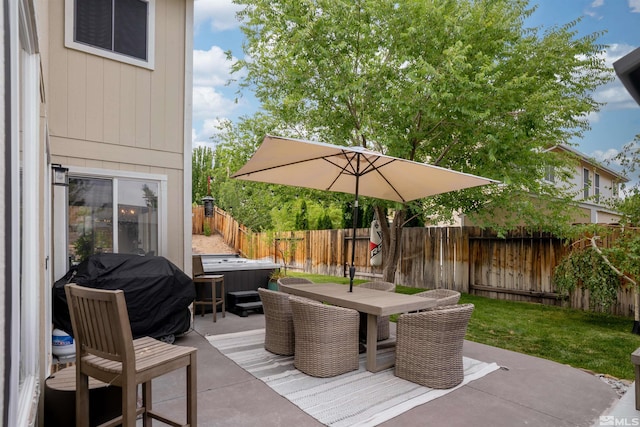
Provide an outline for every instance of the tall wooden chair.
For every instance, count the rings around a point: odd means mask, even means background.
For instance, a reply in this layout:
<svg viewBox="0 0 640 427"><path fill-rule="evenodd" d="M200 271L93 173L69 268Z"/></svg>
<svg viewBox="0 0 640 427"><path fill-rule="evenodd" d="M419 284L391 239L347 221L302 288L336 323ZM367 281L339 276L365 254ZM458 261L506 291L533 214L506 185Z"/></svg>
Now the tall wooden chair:
<svg viewBox="0 0 640 427"><path fill-rule="evenodd" d="M206 285L210 285L211 299L207 295L206 286L196 289L196 299L194 302L194 311L197 306L202 306L201 317L205 315L205 306L211 305L212 311L213 322L217 322L217 306L221 305L222 318L226 316L224 279L224 275L216 275L206 274L203 267L201 255L192 255L193 282L196 286L200 284ZM217 287L218 283L220 287L220 297L217 297Z"/></svg>
<svg viewBox="0 0 640 427"><path fill-rule="evenodd" d="M196 364L196 348L168 344L149 337L133 339L123 290L105 290L82 287L74 284L67 284L65 288L76 345L76 426L89 427L89 397L88 378L92 377L109 384L122 388L122 415L102 426L113 426L121 424L125 427L135 427L137 414L142 414L143 426L150 426L152 418L173 426L192 427L197 425ZM173 371L186 366L186 423L181 423L168 419L152 410L152 379ZM137 384L142 384L142 407L137 409Z"/></svg>

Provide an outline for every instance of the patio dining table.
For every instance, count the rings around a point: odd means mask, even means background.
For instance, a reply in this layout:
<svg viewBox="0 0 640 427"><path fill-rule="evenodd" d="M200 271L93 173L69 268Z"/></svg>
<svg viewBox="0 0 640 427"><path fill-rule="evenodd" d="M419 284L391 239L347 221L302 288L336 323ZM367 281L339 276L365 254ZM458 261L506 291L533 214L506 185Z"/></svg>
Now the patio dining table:
<svg viewBox="0 0 640 427"><path fill-rule="evenodd" d="M290 294L304 297L338 306L356 310L367 315L366 362L366 369L371 372L377 372L388 368L394 365L394 360L381 364L377 364L377 338L378 322L381 316L420 310L436 306L438 300L431 298L426 298L403 294L387 292L366 288L354 287L352 292L349 292L349 287L344 285L332 283L307 283L301 284L280 285L280 290Z"/></svg>

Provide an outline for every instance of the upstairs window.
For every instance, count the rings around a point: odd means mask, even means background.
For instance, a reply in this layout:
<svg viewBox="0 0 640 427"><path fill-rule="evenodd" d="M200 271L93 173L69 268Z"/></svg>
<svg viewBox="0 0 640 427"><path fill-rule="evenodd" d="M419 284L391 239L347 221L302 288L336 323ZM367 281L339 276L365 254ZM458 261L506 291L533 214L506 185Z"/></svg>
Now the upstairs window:
<svg viewBox="0 0 640 427"><path fill-rule="evenodd" d="M600 175L596 173L594 176L594 196L595 194L596 203L599 203L600 201Z"/></svg>
<svg viewBox="0 0 640 427"><path fill-rule="evenodd" d="M155 0L65 0L65 46L75 49L116 60L153 69Z"/></svg>
<svg viewBox="0 0 640 427"><path fill-rule="evenodd" d="M590 174L589 170L585 168L584 170L583 168L583 197L584 199L588 199L590 194L590 184L591 186L590 179Z"/></svg>
<svg viewBox="0 0 640 427"><path fill-rule="evenodd" d="M545 180L552 183L555 183L555 167L551 165L546 165L545 168Z"/></svg>

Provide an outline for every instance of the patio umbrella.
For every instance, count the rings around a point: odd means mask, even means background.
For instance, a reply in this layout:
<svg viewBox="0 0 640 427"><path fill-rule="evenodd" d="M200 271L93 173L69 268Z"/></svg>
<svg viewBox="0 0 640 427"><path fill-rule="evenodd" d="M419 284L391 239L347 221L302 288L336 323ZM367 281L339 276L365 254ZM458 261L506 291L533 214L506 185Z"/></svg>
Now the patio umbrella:
<svg viewBox="0 0 640 427"><path fill-rule="evenodd" d="M355 269L354 265L358 202L359 195L399 202L405 202L451 191L494 183L498 181L430 165L384 155L361 147L349 147L289 138L267 135L260 146L247 163L231 176L237 179L355 194L353 225L353 242L351 258L349 291L352 291Z"/></svg>

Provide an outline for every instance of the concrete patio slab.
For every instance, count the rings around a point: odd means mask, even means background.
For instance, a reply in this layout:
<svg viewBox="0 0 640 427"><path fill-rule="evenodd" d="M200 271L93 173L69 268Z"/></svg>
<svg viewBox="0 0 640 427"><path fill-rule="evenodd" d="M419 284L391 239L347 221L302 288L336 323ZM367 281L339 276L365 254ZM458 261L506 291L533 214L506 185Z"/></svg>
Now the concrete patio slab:
<svg viewBox="0 0 640 427"><path fill-rule="evenodd" d="M430 425L495 427L520 425L545 427L552 426L599 426L599 417L620 401L615 391L598 377L569 366L465 340L464 356L487 362L495 362L503 368L444 396L410 410L380 425L383 426L421 426ZM321 424L242 369L208 343L206 336L264 328L264 315L255 313L243 318L230 313L213 323L210 313L202 317L196 315L193 330L176 340L176 344L198 347L198 426L317 426ZM154 408L173 414L184 414L184 373L174 373L154 381ZM392 322L392 335L396 331Z"/></svg>

